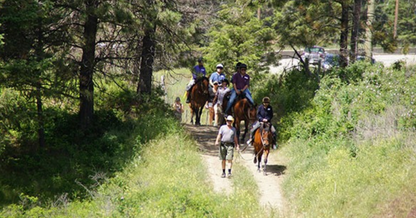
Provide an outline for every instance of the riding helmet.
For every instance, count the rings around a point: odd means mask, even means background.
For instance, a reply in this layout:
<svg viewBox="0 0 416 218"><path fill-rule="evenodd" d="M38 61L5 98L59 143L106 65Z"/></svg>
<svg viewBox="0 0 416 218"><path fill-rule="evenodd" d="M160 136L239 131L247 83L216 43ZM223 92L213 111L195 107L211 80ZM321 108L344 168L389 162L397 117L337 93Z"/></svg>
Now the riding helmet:
<svg viewBox="0 0 416 218"><path fill-rule="evenodd" d="M203 58L201 57L197 59L199 60L198 61L199 63L203 61Z"/></svg>
<svg viewBox="0 0 416 218"><path fill-rule="evenodd" d="M228 83L226 84L229 85L229 81L225 78L221 80L221 84L224 82Z"/></svg>
<svg viewBox="0 0 416 218"><path fill-rule="evenodd" d="M242 63L239 67L240 69L244 69L242 68L247 69L247 65Z"/></svg>
<svg viewBox="0 0 416 218"><path fill-rule="evenodd" d="M262 100L263 103L270 103L270 98L268 97L264 97Z"/></svg>
<svg viewBox="0 0 416 218"><path fill-rule="evenodd" d="M236 64L236 69L239 69L241 64L243 63L239 62Z"/></svg>
<svg viewBox="0 0 416 218"><path fill-rule="evenodd" d="M223 69L224 68L222 64L218 64L216 67L216 68L220 68Z"/></svg>

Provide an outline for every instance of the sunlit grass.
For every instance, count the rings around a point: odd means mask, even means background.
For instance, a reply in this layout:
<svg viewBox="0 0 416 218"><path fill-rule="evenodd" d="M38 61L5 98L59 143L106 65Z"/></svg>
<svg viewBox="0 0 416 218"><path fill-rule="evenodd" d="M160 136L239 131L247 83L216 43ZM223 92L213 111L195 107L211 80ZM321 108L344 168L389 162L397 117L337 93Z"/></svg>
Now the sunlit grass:
<svg viewBox="0 0 416 218"><path fill-rule="evenodd" d="M176 97L180 97L181 102L184 106L184 112L182 116L182 123L190 123L191 115L189 104L186 104L186 87L192 77L190 70L185 68L181 68L179 69L175 69L172 71L164 71L166 70L156 72L154 76L155 83L160 84L161 82L161 77L164 76L165 80L165 89L166 91L165 102L172 106ZM208 111L205 107L202 112L201 123L203 125L208 125ZM194 120L195 122L195 117Z"/></svg>

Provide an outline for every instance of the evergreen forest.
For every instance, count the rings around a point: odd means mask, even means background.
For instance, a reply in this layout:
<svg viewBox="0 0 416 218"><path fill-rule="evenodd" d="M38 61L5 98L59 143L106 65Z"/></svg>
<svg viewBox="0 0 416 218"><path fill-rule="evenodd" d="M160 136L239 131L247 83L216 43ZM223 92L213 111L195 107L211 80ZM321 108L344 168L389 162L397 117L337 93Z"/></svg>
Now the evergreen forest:
<svg viewBox="0 0 416 218"><path fill-rule="evenodd" d="M414 55L416 43L416 0L117 0L0 0L0 217L252 217L256 216L275 217L416 217L416 88L416 65L399 60L388 66L372 61L375 49L384 54ZM237 62L246 63L251 77L250 88L255 102L260 103L264 96L270 97L275 114L273 122L277 129L279 147L275 154L285 157L287 170L282 186L288 209L283 213L266 211L258 205L256 185L249 173L237 164L236 169L243 172L232 179L235 194L226 196L212 191L206 181L206 173L195 140L175 118L171 105L176 95L182 97L194 66L202 56L207 73L214 72L217 64L222 62L227 79L233 76ZM315 45L322 46L339 55L339 65L328 70L311 65L301 58L303 49ZM278 66L279 60L288 58L299 60L297 66L276 74L270 72L270 66ZM169 92L161 82L161 74L169 81Z"/></svg>

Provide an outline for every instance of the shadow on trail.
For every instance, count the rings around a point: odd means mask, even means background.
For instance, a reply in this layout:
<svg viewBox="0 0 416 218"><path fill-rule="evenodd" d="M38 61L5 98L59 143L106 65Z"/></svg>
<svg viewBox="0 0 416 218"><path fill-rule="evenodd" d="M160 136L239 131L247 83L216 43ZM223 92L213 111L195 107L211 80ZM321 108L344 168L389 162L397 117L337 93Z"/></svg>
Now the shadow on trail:
<svg viewBox="0 0 416 218"><path fill-rule="evenodd" d="M286 166L282 165L276 165L278 164L272 165L270 165L268 164L266 169L267 175L272 175L269 173L271 173L275 176L280 176L285 174L285 170L287 169Z"/></svg>
<svg viewBox="0 0 416 218"><path fill-rule="evenodd" d="M204 154L212 156L218 156L218 147L215 146L215 142L218 132L218 128L216 127L211 126L207 125L196 126L189 124L185 124L184 126L186 130L188 130L195 140L198 142L199 148Z"/></svg>

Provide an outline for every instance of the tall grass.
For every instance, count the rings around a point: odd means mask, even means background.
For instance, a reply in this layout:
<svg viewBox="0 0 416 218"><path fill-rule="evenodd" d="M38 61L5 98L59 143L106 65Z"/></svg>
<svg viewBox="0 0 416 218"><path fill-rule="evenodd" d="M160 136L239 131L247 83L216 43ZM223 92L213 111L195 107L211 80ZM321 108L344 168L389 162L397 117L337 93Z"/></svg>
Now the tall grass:
<svg viewBox="0 0 416 218"><path fill-rule="evenodd" d="M159 71L155 73L154 78L155 84L161 84L161 77L164 76L165 80L165 88L166 94L164 97L165 102L170 105L172 105L177 97L181 98L181 102L184 106L185 111L182 116L182 123L190 123L191 116L191 112L188 104L186 104L186 89L187 85L192 77L190 70L185 68L179 68L181 69L176 69L172 71ZM201 123L205 125L208 124L208 110L204 107L201 119ZM209 77L211 73L207 73L207 77ZM195 117L194 120L195 122Z"/></svg>
<svg viewBox="0 0 416 218"><path fill-rule="evenodd" d="M207 178L207 171L199 154L194 140L181 129L174 119L170 119L164 123L169 125L163 136L144 144L143 152L139 153L126 166L123 171L119 172L112 178L106 178L97 190L90 189L91 199L82 201L69 199L64 196L59 197L47 207L39 207L36 197L22 196L22 204L14 204L0 210L0 216L13 217L139 217L253 217L263 213L257 202L257 187L249 172L237 164L236 168L239 172L233 177L234 191L229 196L224 193L214 193L212 185Z"/></svg>
<svg viewBox="0 0 416 218"><path fill-rule="evenodd" d="M412 84L416 83L416 74L410 69L398 70L386 69L378 65L371 66L364 63L354 65L347 69L332 73L321 80L320 87L311 100L310 105L302 110L289 113L282 121L283 129L291 136L280 153L289 158L287 178L284 182L284 189L289 201L295 209L294 214L300 217L379 217L403 217L410 216L416 209L415 204L416 188L413 184L416 178L416 162L415 155L416 147L414 143L416 114L414 101L416 93Z"/></svg>

